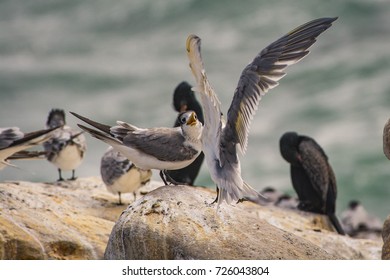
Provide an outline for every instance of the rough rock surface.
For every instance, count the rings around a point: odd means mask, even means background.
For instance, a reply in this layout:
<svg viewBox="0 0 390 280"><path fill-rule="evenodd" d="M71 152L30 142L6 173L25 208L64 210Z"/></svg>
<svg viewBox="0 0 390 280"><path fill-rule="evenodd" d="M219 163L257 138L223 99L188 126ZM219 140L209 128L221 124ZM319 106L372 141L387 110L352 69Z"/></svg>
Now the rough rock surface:
<svg viewBox="0 0 390 280"><path fill-rule="evenodd" d="M382 250L382 259L385 260L390 260L390 217L389 215L384 223L382 233L383 240L384 242Z"/></svg>
<svg viewBox="0 0 390 280"><path fill-rule="evenodd" d="M382 242L370 240L353 239L347 236L341 236L332 231L330 224L325 216L278 208L269 206L265 207L249 202L233 205L222 204L217 212L216 205L207 205L215 198L215 193L207 189L182 186L166 186L154 190L130 205L122 214L113 229L104 255L105 259L380 259Z"/></svg>
<svg viewBox="0 0 390 280"><path fill-rule="evenodd" d="M141 189L137 195L137 200L127 207L133 200L133 194L125 194L121 197L127 205L117 206L118 197L109 193L99 178L82 178L77 180L57 183L7 182L0 184L0 259L102 259L105 251L105 258L110 259L235 259L279 259L380 259L381 255L382 242L344 237L329 231L331 226L325 217L316 215L269 206L265 207L248 202L230 206L223 203L217 213L216 206L207 205L215 198L215 193L207 189L181 186L170 186L159 188L142 197L139 193L143 194L161 185L157 181Z"/></svg>
<svg viewBox="0 0 390 280"><path fill-rule="evenodd" d="M10 182L0 183L0 259L102 259L110 233L115 222L127 205L117 206L118 197L107 192L106 188L99 178L87 178L70 181L52 183ZM133 198L132 194L123 194L124 202L129 203Z"/></svg>

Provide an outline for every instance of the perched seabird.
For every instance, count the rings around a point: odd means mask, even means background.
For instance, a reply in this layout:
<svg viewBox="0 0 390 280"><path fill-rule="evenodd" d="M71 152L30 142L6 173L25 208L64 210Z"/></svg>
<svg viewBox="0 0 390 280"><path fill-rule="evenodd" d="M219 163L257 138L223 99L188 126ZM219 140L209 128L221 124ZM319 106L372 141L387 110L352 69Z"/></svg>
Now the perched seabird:
<svg viewBox="0 0 390 280"><path fill-rule="evenodd" d="M383 134L383 150L386 157L390 160L390 118L386 123L384 127Z"/></svg>
<svg viewBox="0 0 390 280"><path fill-rule="evenodd" d="M7 128L0 128L0 170L7 166L13 166L9 162L9 160L24 159L36 158L37 157L42 156L42 152L36 151L25 151L25 150L34 146L39 145L46 141L51 137L53 130L57 129L58 127L30 132L25 134L17 127L9 127Z"/></svg>
<svg viewBox="0 0 390 280"><path fill-rule="evenodd" d="M299 200L295 197L293 197L287 194L283 194L285 195L280 196L276 202L275 201L274 205L283 208L292 209L296 209L298 208Z"/></svg>
<svg viewBox="0 0 390 280"><path fill-rule="evenodd" d="M273 205L284 208L293 209L297 209L298 204L299 202L296 198L289 195L278 190L273 187L267 186L269 187L266 187L260 191L260 194L267 198L267 204L272 205Z"/></svg>
<svg viewBox="0 0 390 280"><path fill-rule="evenodd" d="M69 180L75 180L75 170L81 163L84 157L86 150L86 141L82 131L80 131L73 129L66 124L65 117L65 112L61 109L52 109L49 113L46 125L47 129L52 127L61 126L62 127L54 132L52 138L47 141L43 144L45 150L47 154L47 159L58 168L59 177L58 181L64 180L62 176L62 171L72 171L72 176Z"/></svg>
<svg viewBox="0 0 390 280"><path fill-rule="evenodd" d="M75 116L99 130L92 129L79 124L80 129L81 128L92 136L110 145L117 151L126 157L136 166L144 170L153 169L160 170L160 175L165 184L167 184L165 177L165 170L173 170L182 168L189 165L197 158L201 151L201 134L203 126L198 120L195 112L189 111L179 114L180 127L172 128L167 128L163 127L146 129L137 127L125 122L117 121L117 126L110 126L98 123L75 113L70 112Z"/></svg>
<svg viewBox="0 0 390 280"><path fill-rule="evenodd" d="M336 179L333 171L328 161L328 157L323 150L315 140L307 136L299 135L294 132L287 132L280 138L280 151L283 158L290 163L290 173L293 187L297 194L300 201L298 207L300 210L317 213L324 214L328 216L339 234L345 234L343 229L338 220L335 214L337 191Z"/></svg>
<svg viewBox="0 0 390 280"><path fill-rule="evenodd" d="M284 70L290 65L296 63L309 53L308 48L315 43L316 37L330 27L337 18L320 18L312 21L298 27L265 48L243 70L234 93L233 99L227 114L226 123L220 108L220 102L209 82L205 72L200 50L201 46L201 39L195 35L191 35L187 38L186 47L191 69L197 84L193 90L200 93L205 122L202 137L203 150L211 177L217 186L218 195L215 201L219 204L223 201L229 203L246 198L259 197L259 193L242 180L240 162L236 150L240 150L244 154L247 147L249 127L251 121L254 116L261 98L268 90L277 86L279 81L285 74Z"/></svg>
<svg viewBox="0 0 390 280"><path fill-rule="evenodd" d="M377 238L381 236L383 222L379 218L369 214L360 201L354 200L349 202L348 208L341 213L341 224L342 224L346 234L350 235L351 237L366 238L376 237Z"/></svg>
<svg viewBox="0 0 390 280"><path fill-rule="evenodd" d="M260 194L267 198L267 204L273 204L279 200L279 197L283 196L285 194L271 186L268 186L266 187L260 191Z"/></svg>
<svg viewBox="0 0 390 280"><path fill-rule="evenodd" d="M122 205L121 196L122 193L128 193L132 192L134 195L134 200L136 197L136 190L148 182L149 182L152 175L152 170L144 170L137 167L124 156L119 152L115 151L112 147L109 147L102 157L100 167L100 171L102 179L106 186L108 191L114 194L118 194L119 198L119 205Z"/></svg>
<svg viewBox="0 0 390 280"><path fill-rule="evenodd" d="M190 84L184 81L175 88L173 98L173 105L176 111L180 113L190 110L196 113L200 122L204 124L203 112L200 104L197 100ZM166 172L168 176L167 180L169 181L169 177L175 181L174 183L181 183L189 185L193 185L195 180L198 175L200 169L204 159L204 154L205 153L201 152L194 162L187 166L181 169L173 170L167 170ZM174 126L175 127L181 126L178 118L177 117Z"/></svg>

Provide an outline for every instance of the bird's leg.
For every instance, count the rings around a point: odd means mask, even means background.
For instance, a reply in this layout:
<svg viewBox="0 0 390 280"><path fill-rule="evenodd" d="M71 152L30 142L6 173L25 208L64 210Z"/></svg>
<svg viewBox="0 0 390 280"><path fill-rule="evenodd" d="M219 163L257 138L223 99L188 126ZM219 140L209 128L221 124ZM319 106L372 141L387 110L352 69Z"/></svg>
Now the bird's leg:
<svg viewBox="0 0 390 280"><path fill-rule="evenodd" d="M164 174L163 170L160 170L160 174L159 172L161 178L166 186L167 184L168 186L166 179L164 178L165 172Z"/></svg>
<svg viewBox="0 0 390 280"><path fill-rule="evenodd" d="M72 177L68 179L71 180L75 180L78 178L76 177L75 176L75 171L73 168L72 173Z"/></svg>
<svg viewBox="0 0 390 280"><path fill-rule="evenodd" d="M216 188L217 195L214 201L209 204L211 205L215 203L218 202L219 193L219 189L217 185Z"/></svg>
<svg viewBox="0 0 390 280"><path fill-rule="evenodd" d="M172 178L169 174L164 172L165 175L167 180L174 185L182 185L186 183L182 183L178 182Z"/></svg>
<svg viewBox="0 0 390 280"><path fill-rule="evenodd" d="M118 192L119 200L119 201L118 205L122 205L121 196L121 192Z"/></svg>
<svg viewBox="0 0 390 280"><path fill-rule="evenodd" d="M245 198L241 198L237 200L239 201L236 202L236 204L241 203L245 201L247 201L249 200Z"/></svg>
<svg viewBox="0 0 390 280"><path fill-rule="evenodd" d="M63 176L62 178L62 173L60 168L58 168L59 178L57 181L59 182L60 181L64 181Z"/></svg>

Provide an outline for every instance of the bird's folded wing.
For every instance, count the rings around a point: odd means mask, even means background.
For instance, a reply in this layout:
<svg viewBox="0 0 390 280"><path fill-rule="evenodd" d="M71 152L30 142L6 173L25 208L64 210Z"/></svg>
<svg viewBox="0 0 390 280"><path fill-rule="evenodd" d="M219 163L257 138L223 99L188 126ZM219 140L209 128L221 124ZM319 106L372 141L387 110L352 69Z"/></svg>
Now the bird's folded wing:
<svg viewBox="0 0 390 280"><path fill-rule="evenodd" d="M157 128L145 129L138 133L130 132L123 139L123 144L131 148L136 149L145 154L156 158L162 161L172 161L174 162L193 159L192 158L200 152L188 145L184 145L185 139L181 133L179 126L178 128ZM115 136L115 130L112 130L112 131Z"/></svg>
<svg viewBox="0 0 390 280"><path fill-rule="evenodd" d="M115 180L119 178L129 170L133 165L127 158L123 156L115 150L111 150L110 152L105 154L102 158L101 163L101 174L103 181L109 183L107 184L112 185L115 181Z"/></svg>
<svg viewBox="0 0 390 280"><path fill-rule="evenodd" d="M308 176L311 183L314 189L318 196L322 198L322 201L326 202L327 200L328 189L331 183L330 179L331 174L329 172L330 168L328 163L327 158L324 154L322 148L318 148L319 146L316 142L307 140L302 142L299 146L299 150L302 160L302 166Z"/></svg>

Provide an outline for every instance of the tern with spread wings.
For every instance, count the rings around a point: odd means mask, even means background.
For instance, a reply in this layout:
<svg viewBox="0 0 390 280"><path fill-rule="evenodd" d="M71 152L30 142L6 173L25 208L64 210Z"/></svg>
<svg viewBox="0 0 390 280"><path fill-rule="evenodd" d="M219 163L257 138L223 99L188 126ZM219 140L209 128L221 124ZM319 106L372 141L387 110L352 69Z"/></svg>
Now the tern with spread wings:
<svg viewBox="0 0 390 280"><path fill-rule="evenodd" d="M220 107L220 102L209 82L205 72L200 50L201 46L201 39L195 35L190 35L186 42L186 47L191 69L197 84L193 90L200 93L204 116L204 128L202 134L202 142L203 150L212 180L216 183L218 193L215 201L219 204L223 201L229 203L246 198L257 200L261 195L242 180L240 163L237 152L239 148L244 155L247 147L249 127L257 109L261 97L271 89L277 86L279 81L285 74L284 70L290 65L298 62L309 53L308 48L315 43L318 36L330 27L337 18L321 18L309 22L298 27L265 48L257 55L251 63L246 66L242 72L229 109L227 115L227 121L224 120Z"/></svg>

